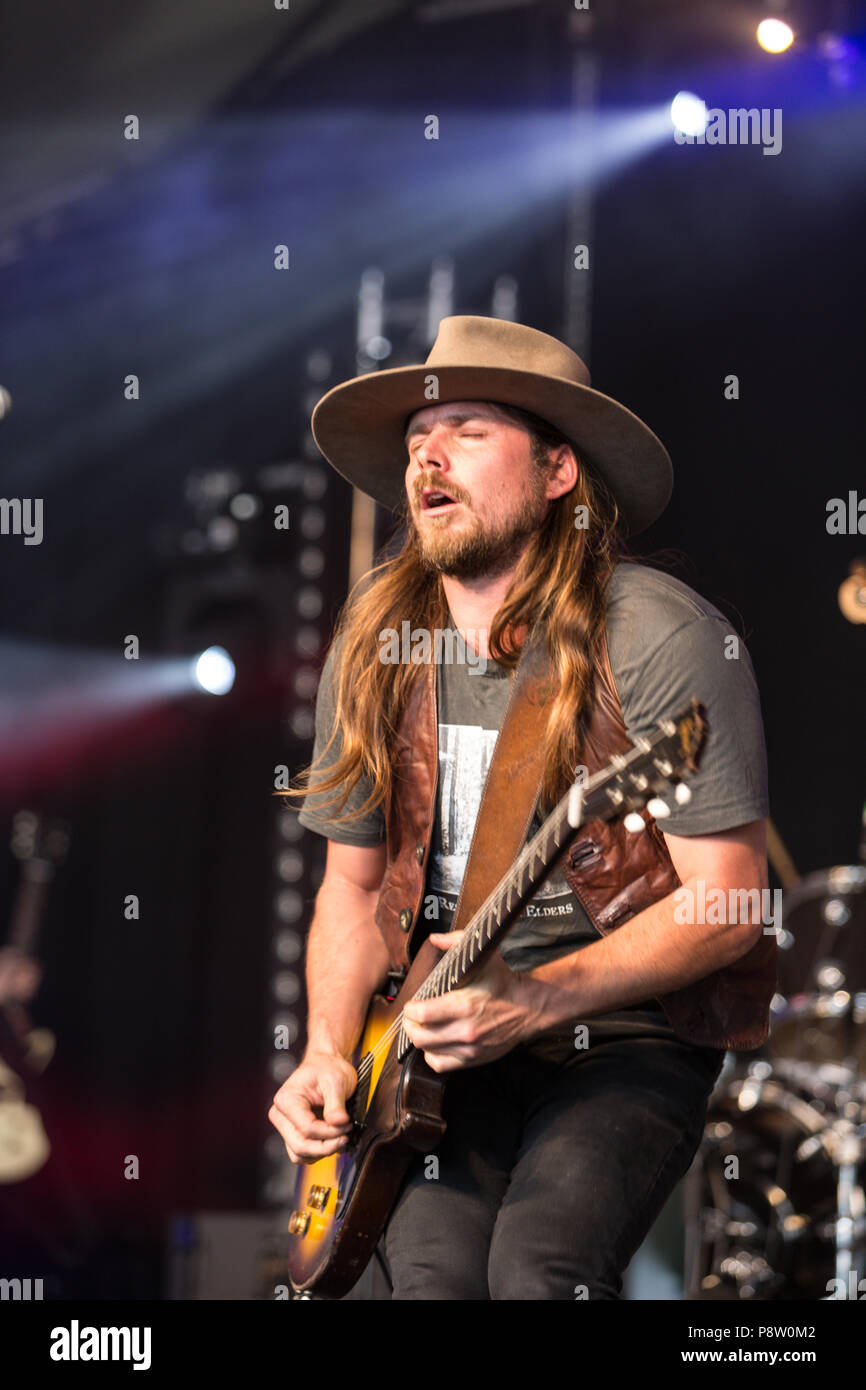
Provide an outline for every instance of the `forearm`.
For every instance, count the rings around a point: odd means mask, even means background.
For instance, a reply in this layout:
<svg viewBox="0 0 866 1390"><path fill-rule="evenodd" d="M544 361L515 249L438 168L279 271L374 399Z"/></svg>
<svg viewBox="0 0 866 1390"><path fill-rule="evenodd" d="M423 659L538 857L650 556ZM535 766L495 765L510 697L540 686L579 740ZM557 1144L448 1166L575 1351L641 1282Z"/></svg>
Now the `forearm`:
<svg viewBox="0 0 866 1390"><path fill-rule="evenodd" d="M371 997L382 985L387 975L389 960L386 946L374 919L377 896L339 879L324 883L318 894L308 940L306 967L308 1014L307 1051L336 1052L345 1057L350 1057L360 1037Z"/></svg>
<svg viewBox="0 0 866 1390"><path fill-rule="evenodd" d="M674 916L676 904L673 892L593 944L525 973L523 978L530 989L533 1006L531 1028L533 1034L572 1020L607 1013L689 985L738 959L759 939L762 929L760 922L723 925L676 922ZM683 882L683 888L695 888L696 878Z"/></svg>

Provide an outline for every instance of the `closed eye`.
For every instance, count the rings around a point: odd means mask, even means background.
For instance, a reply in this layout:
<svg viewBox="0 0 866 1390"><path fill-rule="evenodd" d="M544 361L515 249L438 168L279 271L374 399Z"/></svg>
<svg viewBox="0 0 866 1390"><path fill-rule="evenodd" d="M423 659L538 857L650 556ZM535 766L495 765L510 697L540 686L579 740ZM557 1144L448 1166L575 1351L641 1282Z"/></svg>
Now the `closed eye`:
<svg viewBox="0 0 866 1390"><path fill-rule="evenodd" d="M475 431L461 430L458 436L460 438L483 438L487 436L487 431ZM415 436L408 444L408 453L411 460L414 456L420 442L419 436Z"/></svg>

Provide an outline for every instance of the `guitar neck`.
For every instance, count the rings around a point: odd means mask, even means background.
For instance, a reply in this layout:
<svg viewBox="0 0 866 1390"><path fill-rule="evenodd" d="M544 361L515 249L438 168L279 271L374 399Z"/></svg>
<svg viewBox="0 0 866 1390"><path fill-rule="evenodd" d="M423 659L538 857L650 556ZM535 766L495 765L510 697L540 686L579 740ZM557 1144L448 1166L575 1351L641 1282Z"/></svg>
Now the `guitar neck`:
<svg viewBox="0 0 866 1390"><path fill-rule="evenodd" d="M556 860L578 832L568 823L569 795L560 802L536 834L524 847L511 869L473 916L460 940L444 954L414 997L420 999L436 997L465 985L511 928L523 909L547 876ZM591 792L586 799L586 813L590 819L596 812L590 807L594 797Z"/></svg>
<svg viewBox="0 0 866 1390"><path fill-rule="evenodd" d="M638 737L629 752L616 755L584 785L576 781L531 840L523 848L512 867L472 917L465 931L433 968L413 998L420 1000L439 996L464 986L510 929L584 822L598 819L606 821L627 812L631 815L673 786L679 802L691 796L683 777L695 773L707 730L704 708L697 699L675 719L662 720L655 738ZM404 1058L411 1045L401 1026L397 1054ZM629 829L643 829L643 820L636 816L637 825Z"/></svg>
<svg viewBox="0 0 866 1390"><path fill-rule="evenodd" d="M23 809L14 815L10 849L20 863L20 872L5 946L25 957L36 957L47 895L58 864L64 860L69 844L69 832L65 822L55 818L47 821L39 813ZM25 1006L13 998L0 998L0 1009L9 1025L22 1040L32 1031Z"/></svg>
<svg viewBox="0 0 866 1390"><path fill-rule="evenodd" d="M53 874L53 866L41 860L32 860L23 865L21 877L16 894L6 945L26 956L35 956L48 886ZM30 1018L26 1008L20 1002L0 996L0 1011L4 1014L8 1025L22 1043L31 1028Z"/></svg>
<svg viewBox="0 0 866 1390"><path fill-rule="evenodd" d="M589 782L584 802L584 813L577 825L570 824L569 813L573 806L571 793L563 798L535 835L522 849L513 866L473 916L458 942L447 951L431 971L413 998L421 1000L440 996L465 985L490 953L505 936L549 872L560 854L574 838L583 820L602 813L599 803L604 799L604 792L593 788L600 776ZM400 1057L405 1056L411 1045L401 1026L397 1049Z"/></svg>
<svg viewBox="0 0 866 1390"><path fill-rule="evenodd" d="M570 794L563 797L541 828L523 848L509 871L478 909L461 937L432 969L414 999L431 999L463 987L514 924L527 903L545 880L560 854L574 839L580 826L571 826L569 819ZM599 774L587 784L581 821L612 814L613 803L602 784L607 778Z"/></svg>
<svg viewBox="0 0 866 1390"><path fill-rule="evenodd" d="M53 876L53 865L43 860L33 860L23 865L12 913L11 923L6 943L26 955L35 955L36 951L49 884Z"/></svg>

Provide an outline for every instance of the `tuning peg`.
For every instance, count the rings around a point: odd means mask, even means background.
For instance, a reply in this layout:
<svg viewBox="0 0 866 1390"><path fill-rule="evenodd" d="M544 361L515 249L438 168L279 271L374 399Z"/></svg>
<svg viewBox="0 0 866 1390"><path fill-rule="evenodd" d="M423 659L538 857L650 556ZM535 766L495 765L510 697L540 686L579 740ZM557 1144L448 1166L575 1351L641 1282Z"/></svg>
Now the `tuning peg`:
<svg viewBox="0 0 866 1390"><path fill-rule="evenodd" d="M638 833L646 828L646 824L642 816L639 812L631 812L625 817L623 822L625 829L631 833Z"/></svg>
<svg viewBox="0 0 866 1390"><path fill-rule="evenodd" d="M692 792L690 787L684 782L678 782L675 788L674 797L677 804L681 806L688 804L692 798Z"/></svg>
<svg viewBox="0 0 866 1390"><path fill-rule="evenodd" d="M579 778L572 785L569 792L567 812L568 824L573 828L577 828L581 825L583 817L583 810L584 788Z"/></svg>
<svg viewBox="0 0 866 1390"><path fill-rule="evenodd" d="M670 815L670 808L664 800L658 797L653 797L647 804L647 808L655 819L662 819Z"/></svg>

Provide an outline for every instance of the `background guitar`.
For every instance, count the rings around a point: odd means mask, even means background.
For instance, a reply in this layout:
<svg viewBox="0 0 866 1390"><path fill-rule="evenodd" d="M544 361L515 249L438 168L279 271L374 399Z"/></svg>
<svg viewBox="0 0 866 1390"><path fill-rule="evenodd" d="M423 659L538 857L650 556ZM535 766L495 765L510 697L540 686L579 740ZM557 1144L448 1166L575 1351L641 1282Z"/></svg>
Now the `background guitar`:
<svg viewBox="0 0 866 1390"><path fill-rule="evenodd" d="M38 1108L26 1100L27 1081L42 1074L55 1052L55 1037L46 1029L34 1028L25 1005L38 987L41 974L36 955L49 888L59 864L63 862L69 847L69 828L60 820L46 820L36 812L23 810L14 815L11 850L20 863L20 872L6 943L0 949L0 1184L26 1180L45 1165L52 1149Z"/></svg>

